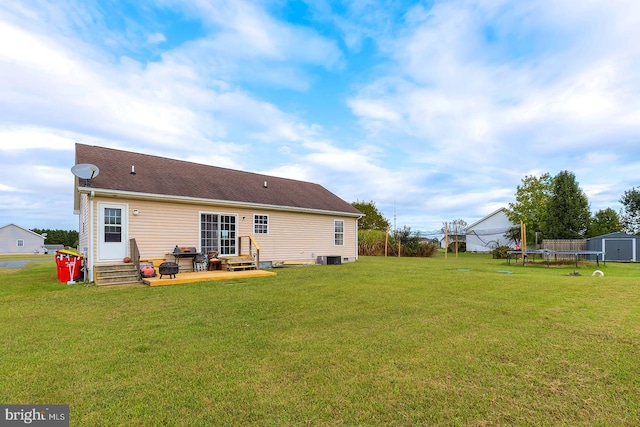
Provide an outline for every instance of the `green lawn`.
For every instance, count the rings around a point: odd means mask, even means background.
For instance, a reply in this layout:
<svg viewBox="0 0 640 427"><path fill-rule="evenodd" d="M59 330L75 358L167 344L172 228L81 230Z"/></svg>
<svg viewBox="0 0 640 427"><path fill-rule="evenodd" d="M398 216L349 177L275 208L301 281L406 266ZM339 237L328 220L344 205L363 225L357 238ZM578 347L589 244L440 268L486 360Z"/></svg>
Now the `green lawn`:
<svg viewBox="0 0 640 427"><path fill-rule="evenodd" d="M347 425L474 425L640 425L640 264L581 265L580 276L568 276L575 268L522 267L481 255L462 254L459 258L439 256L427 259L362 257L356 264L279 269L274 277L151 288L142 286L103 288L57 283L54 262L31 263L21 269L0 269L0 403L70 404L72 426L129 425ZM605 277L590 276L597 267Z"/></svg>

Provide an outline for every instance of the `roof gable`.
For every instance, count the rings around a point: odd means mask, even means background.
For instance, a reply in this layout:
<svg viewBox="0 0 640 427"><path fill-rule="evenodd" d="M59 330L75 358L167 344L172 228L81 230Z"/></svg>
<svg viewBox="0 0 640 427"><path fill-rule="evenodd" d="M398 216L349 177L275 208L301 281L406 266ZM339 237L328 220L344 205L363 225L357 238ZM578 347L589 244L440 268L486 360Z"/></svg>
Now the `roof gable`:
<svg viewBox="0 0 640 427"><path fill-rule="evenodd" d="M99 167L99 174L89 182L92 189L153 195L159 195L273 206L344 213L356 216L361 214L356 208L318 184L229 169L138 153L81 144L76 144L76 163L91 163Z"/></svg>
<svg viewBox="0 0 640 427"><path fill-rule="evenodd" d="M27 233L31 235L36 236L43 239L44 240L47 238L26 228L20 226L13 223L10 223L0 227L0 230L11 228L17 229L22 232Z"/></svg>
<svg viewBox="0 0 640 427"><path fill-rule="evenodd" d="M507 223L513 226L515 226L515 224L513 224L509 221L507 216L506 215L506 209L504 208L500 208L495 211L487 215L479 220L468 226L467 225L467 230L470 230L477 227L478 225L488 221L488 220L493 219L499 215L503 216L504 221L506 226Z"/></svg>

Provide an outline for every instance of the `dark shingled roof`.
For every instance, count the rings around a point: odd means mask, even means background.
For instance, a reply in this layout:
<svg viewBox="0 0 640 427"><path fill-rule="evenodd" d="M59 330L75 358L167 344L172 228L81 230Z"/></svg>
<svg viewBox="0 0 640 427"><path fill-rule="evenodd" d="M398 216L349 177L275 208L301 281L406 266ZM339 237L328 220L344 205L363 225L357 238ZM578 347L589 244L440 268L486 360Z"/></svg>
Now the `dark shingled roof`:
<svg viewBox="0 0 640 427"><path fill-rule="evenodd" d="M85 163L95 164L99 169L99 175L92 179L90 184L92 188L98 189L214 200L267 205L355 214L361 214L358 210L320 185L312 183L223 168L119 150L81 144L76 144L76 164ZM131 167L135 166L135 175L131 174ZM267 188L263 187L266 180Z"/></svg>

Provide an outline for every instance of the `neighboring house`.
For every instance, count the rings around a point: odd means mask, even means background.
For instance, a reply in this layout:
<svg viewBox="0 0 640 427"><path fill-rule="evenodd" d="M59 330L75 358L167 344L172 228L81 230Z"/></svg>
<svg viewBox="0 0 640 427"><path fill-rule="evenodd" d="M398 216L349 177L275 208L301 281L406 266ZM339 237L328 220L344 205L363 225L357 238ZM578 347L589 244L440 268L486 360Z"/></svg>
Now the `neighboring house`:
<svg viewBox="0 0 640 427"><path fill-rule="evenodd" d="M363 214L348 203L318 184L234 170L143 154L81 144L76 144L76 164L92 164L100 169L92 179L75 178L74 212L79 215L79 249L86 257L89 279L93 281L93 266L97 263L120 261L129 254L129 239L135 239L142 258L165 258L173 262L173 257L167 254L177 246L196 247L199 252L218 251L221 257L239 255L239 237L252 236L260 247L260 264L281 261L315 261L318 256L339 256L343 262L356 260L358 255L357 222ZM248 240L243 238L241 252L247 251Z"/></svg>
<svg viewBox="0 0 640 427"><path fill-rule="evenodd" d="M619 262L638 262L638 250L640 250L640 236L621 233L611 233L586 239L586 250L593 251L602 251L606 253L600 260ZM595 260L595 255L588 255L589 259Z"/></svg>
<svg viewBox="0 0 640 427"><path fill-rule="evenodd" d="M40 235L32 231L14 224L7 224L7 225L0 227L0 253L7 254L22 254L45 253L44 246L45 236Z"/></svg>
<svg viewBox="0 0 640 427"><path fill-rule="evenodd" d="M468 226L466 230L466 248L467 252L490 252L497 247L502 246L507 246L515 248L514 240L504 237L505 233L517 225L510 222L506 214L506 208L501 208Z"/></svg>

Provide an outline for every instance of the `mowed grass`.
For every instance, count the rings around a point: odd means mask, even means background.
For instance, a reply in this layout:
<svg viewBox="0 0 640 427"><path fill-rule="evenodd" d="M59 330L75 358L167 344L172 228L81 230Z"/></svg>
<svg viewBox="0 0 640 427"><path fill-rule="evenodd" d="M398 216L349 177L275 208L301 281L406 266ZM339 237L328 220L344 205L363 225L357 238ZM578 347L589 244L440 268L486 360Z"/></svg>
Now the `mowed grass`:
<svg viewBox="0 0 640 427"><path fill-rule="evenodd" d="M640 264L581 265L579 277L568 276L576 267L522 267L481 255L464 254L457 258L440 254L432 259L362 257L356 264L279 269L274 277L151 288L142 286L103 288L57 283L54 262L32 263L18 270L0 270L0 403L70 404L72 425L272 425L465 425L639 425L640 416ZM605 277L590 276L597 267Z"/></svg>

